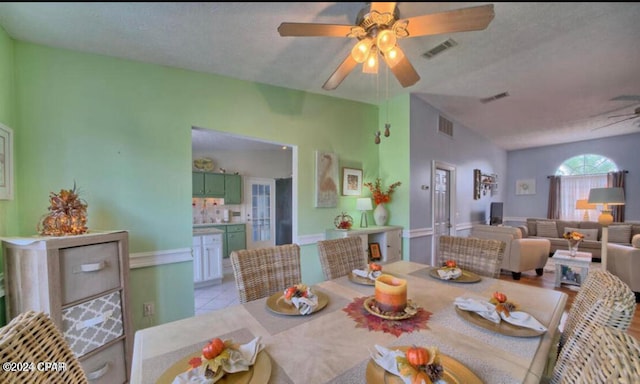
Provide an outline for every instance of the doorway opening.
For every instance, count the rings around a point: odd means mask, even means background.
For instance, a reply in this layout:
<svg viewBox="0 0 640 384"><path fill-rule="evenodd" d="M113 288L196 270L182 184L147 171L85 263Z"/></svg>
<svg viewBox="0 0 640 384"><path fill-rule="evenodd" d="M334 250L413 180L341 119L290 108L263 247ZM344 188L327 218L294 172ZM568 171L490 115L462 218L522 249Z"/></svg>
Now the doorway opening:
<svg viewBox="0 0 640 384"><path fill-rule="evenodd" d="M431 259L431 265L435 265L437 257L437 253L439 237L443 235L452 235L455 227L455 213L456 168L453 165L441 162L435 161L432 164L432 213L433 233Z"/></svg>

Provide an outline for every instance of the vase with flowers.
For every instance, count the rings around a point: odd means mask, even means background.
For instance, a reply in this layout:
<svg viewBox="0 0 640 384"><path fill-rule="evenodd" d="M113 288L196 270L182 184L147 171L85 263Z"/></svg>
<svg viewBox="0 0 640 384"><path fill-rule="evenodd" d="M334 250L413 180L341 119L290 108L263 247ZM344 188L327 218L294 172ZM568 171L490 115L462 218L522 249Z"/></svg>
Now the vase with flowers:
<svg viewBox="0 0 640 384"><path fill-rule="evenodd" d="M386 190L383 190L382 183L380 178L376 178L375 182L367 182L363 183L372 193L372 197L376 205L373 214L376 225L381 226L385 225L388 218L388 212L385 206L385 204L391 201L391 196L397 187L401 185L399 181L392 184Z"/></svg>
<svg viewBox="0 0 640 384"><path fill-rule="evenodd" d="M575 257L577 253L579 244L581 243L584 238L584 235L578 232L574 231L568 231L563 234L563 238L565 238L568 242L568 248L570 257Z"/></svg>

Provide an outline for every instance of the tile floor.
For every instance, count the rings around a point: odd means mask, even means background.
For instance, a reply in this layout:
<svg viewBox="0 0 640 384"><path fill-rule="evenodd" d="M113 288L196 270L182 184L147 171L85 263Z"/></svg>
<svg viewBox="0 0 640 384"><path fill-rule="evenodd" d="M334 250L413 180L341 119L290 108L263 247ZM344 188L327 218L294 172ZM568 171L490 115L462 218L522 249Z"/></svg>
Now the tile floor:
<svg viewBox="0 0 640 384"><path fill-rule="evenodd" d="M234 280L233 272L230 266L224 268L223 279L222 284L214 285L195 289L195 314L198 315L240 303Z"/></svg>

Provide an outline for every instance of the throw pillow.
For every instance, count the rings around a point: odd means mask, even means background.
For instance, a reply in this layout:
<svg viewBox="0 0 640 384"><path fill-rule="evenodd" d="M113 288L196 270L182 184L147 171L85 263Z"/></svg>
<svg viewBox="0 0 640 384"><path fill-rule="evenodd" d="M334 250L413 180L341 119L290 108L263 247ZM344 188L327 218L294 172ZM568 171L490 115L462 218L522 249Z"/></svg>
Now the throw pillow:
<svg viewBox="0 0 640 384"><path fill-rule="evenodd" d="M612 243L616 243L629 244L631 241L631 225L613 225L609 227L609 232L608 241Z"/></svg>
<svg viewBox="0 0 640 384"><path fill-rule="evenodd" d="M575 232L573 231L580 233L584 235L584 240L597 241L598 231L597 229L583 229L579 228L565 227L564 229L564 233L571 232Z"/></svg>
<svg viewBox="0 0 640 384"><path fill-rule="evenodd" d="M537 236L542 237L554 238L558 238L557 226L555 221L537 221L536 228Z"/></svg>
<svg viewBox="0 0 640 384"><path fill-rule="evenodd" d="M635 248L640 248L640 234L637 234L633 236L632 241L632 246Z"/></svg>

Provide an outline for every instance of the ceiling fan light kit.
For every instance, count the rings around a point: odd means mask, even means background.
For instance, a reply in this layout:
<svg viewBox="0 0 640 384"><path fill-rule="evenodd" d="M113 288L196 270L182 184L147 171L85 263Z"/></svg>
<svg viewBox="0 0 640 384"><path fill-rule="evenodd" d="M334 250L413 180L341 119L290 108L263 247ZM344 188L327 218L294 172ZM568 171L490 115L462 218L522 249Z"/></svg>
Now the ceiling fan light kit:
<svg viewBox="0 0 640 384"><path fill-rule="evenodd" d="M360 10L354 25L283 22L277 29L281 36L322 36L355 38L359 40L348 55L323 85L323 89L330 90L336 89L358 64L363 64L363 72L377 74L379 63L378 53L380 54L401 85L406 88L416 83L420 77L398 44L398 39L405 38L486 29L494 17L494 5L490 4L401 19L395 2L374 2Z"/></svg>

